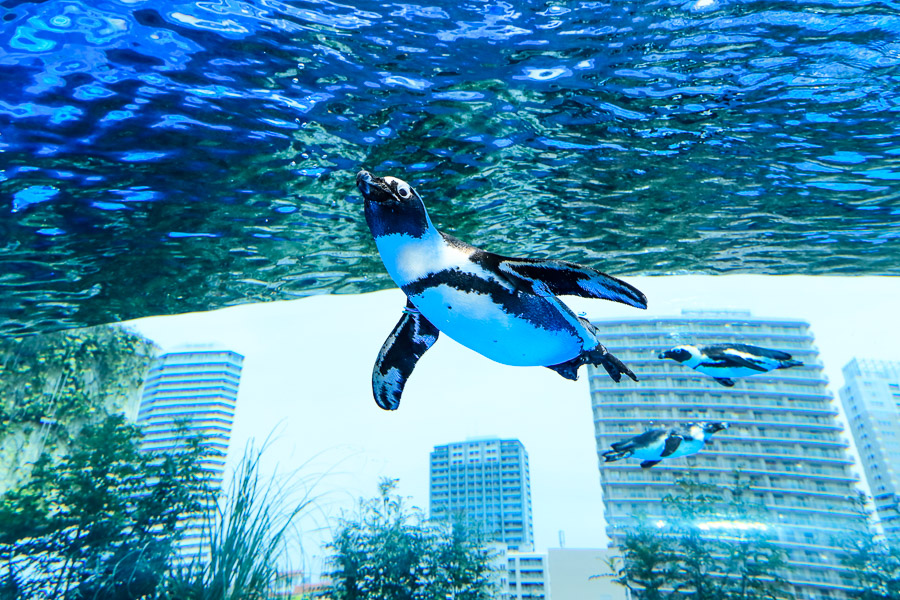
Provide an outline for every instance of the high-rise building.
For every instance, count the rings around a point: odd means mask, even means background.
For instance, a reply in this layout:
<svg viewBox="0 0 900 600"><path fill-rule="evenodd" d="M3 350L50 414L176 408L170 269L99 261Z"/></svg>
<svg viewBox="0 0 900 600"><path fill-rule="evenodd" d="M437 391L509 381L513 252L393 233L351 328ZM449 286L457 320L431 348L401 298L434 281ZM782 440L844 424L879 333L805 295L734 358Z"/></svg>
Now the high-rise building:
<svg viewBox="0 0 900 600"><path fill-rule="evenodd" d="M852 500L857 479L849 470L852 464L822 368L808 323L796 319L753 318L749 312L684 311L681 317L606 320L595 323L603 343L637 373L641 381L615 384L603 370L589 369L598 454L608 449L613 442L637 435L644 430L700 421L726 421L731 427L715 435L713 443L694 456L664 461L653 468L641 469L636 459L600 464L600 476L609 538L618 543L638 514L663 518L662 497L673 492L674 480L689 473L710 484L729 484L737 469L756 500L765 504L774 522L763 524L775 531L792 567L790 576L798 599L841 598L850 587L839 561L838 539L856 523ZM688 343L699 345L740 342L788 352L805 365L740 379L730 388L673 361L656 358L661 350Z"/></svg>
<svg viewBox="0 0 900 600"><path fill-rule="evenodd" d="M877 515L886 535L895 539L900 536L900 462L900 362L854 359L843 368L844 385L839 392L874 501Z"/></svg>
<svg viewBox="0 0 900 600"><path fill-rule="evenodd" d="M200 436L207 452L201 464L213 486L218 487L222 482L232 427L243 360L243 356L233 351L200 347L162 354L151 367L145 382L137 423L143 430L142 449L146 451L173 451L184 447L186 434ZM191 557L204 550L203 523L198 519L191 519L181 524L183 530L180 549L183 557Z"/></svg>
<svg viewBox="0 0 900 600"><path fill-rule="evenodd" d="M486 438L469 440L435 447L430 456L430 511L432 519L462 518L479 527L491 540L507 544L511 549L528 550L533 547L533 532L528 455L520 441L513 439Z"/></svg>

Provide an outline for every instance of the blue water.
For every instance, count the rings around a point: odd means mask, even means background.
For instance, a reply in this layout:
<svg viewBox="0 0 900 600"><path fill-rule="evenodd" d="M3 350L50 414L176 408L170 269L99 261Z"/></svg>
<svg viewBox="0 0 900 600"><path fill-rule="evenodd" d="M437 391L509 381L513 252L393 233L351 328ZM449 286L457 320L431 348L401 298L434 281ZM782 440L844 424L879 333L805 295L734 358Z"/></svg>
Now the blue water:
<svg viewBox="0 0 900 600"><path fill-rule="evenodd" d="M426 200L437 226L473 243L510 255L559 256L618 274L721 273L900 274L900 6L897 2L865 1L446 2L433 5L373 2L143 1L5 0L0 12L0 333L26 332L320 293L358 292L390 286L365 226L353 177L360 167L409 180Z"/></svg>

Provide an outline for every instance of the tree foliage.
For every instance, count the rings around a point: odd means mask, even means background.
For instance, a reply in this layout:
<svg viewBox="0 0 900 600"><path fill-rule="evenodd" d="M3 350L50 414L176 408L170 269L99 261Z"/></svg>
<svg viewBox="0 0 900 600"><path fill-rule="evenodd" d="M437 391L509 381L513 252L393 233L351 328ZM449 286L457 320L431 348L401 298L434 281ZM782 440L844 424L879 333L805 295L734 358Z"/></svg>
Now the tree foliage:
<svg viewBox="0 0 900 600"><path fill-rule="evenodd" d="M197 438L187 438L180 451L172 453L143 453L139 449L140 430L117 414L83 428L68 454L56 459L45 453L38 460L27 483L0 496L0 552L4 598L120 599L141 598L153 592L171 560L173 544L178 534L176 525L180 518L197 512L209 491L200 462L204 449Z"/></svg>
<svg viewBox="0 0 900 600"><path fill-rule="evenodd" d="M380 497L361 502L358 516L343 520L330 546L332 570L329 575L332 582L331 595L336 600L444 600L451 598L462 600L486 600L492 597L491 554L481 537L461 522L435 524L426 522L418 510L407 508L400 497L394 494L396 480L383 480L379 487Z"/></svg>
<svg viewBox="0 0 900 600"><path fill-rule="evenodd" d="M46 335L0 339L0 492L6 491L3 486L26 480L29 468L42 449L54 453L65 453L83 425L96 422L137 402L137 396L149 363L155 352L155 346L143 337L117 326L104 326L85 329L69 330Z"/></svg>
<svg viewBox="0 0 900 600"><path fill-rule="evenodd" d="M736 481L734 486L722 487L701 484L691 478L677 481L679 492L663 498L667 518L652 523L643 518L626 534L622 547L622 562L614 567L618 576L614 581L628 588L636 600L674 600L685 598L696 600L785 600L793 597L784 576L787 566L785 552L773 542L776 536L765 527L765 507L748 501L745 487Z"/></svg>
<svg viewBox="0 0 900 600"><path fill-rule="evenodd" d="M862 600L900 600L900 549L895 540L887 539L876 536L872 526L869 509L869 499L862 493L855 498L857 521L856 530L848 533L842 541L844 553L840 561L848 570L855 585L855 590L849 596Z"/></svg>

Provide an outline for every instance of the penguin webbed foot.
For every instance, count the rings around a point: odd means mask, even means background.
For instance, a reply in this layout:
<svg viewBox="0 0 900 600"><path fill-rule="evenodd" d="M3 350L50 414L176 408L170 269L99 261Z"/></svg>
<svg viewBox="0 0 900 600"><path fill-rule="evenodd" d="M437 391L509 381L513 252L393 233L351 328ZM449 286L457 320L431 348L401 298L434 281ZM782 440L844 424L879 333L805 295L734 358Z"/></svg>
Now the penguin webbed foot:
<svg viewBox="0 0 900 600"><path fill-rule="evenodd" d="M603 453L604 462L612 462L627 458L631 456L633 452L627 451L610 450Z"/></svg>
<svg viewBox="0 0 900 600"><path fill-rule="evenodd" d="M588 363L597 366L603 366L609 375L615 382L620 383L623 373L633 380L638 381L637 376L620 360L608 351L602 344L598 344L594 349L566 362L555 365L547 365L547 367L555 371L565 378L574 381L578 378L577 371L580 366Z"/></svg>
<svg viewBox="0 0 900 600"><path fill-rule="evenodd" d="M608 351L601 343L596 348L588 353L587 358L590 363L599 366L603 366L611 378L618 383L621 381L623 374L627 376L634 381L638 381L637 376L619 359Z"/></svg>

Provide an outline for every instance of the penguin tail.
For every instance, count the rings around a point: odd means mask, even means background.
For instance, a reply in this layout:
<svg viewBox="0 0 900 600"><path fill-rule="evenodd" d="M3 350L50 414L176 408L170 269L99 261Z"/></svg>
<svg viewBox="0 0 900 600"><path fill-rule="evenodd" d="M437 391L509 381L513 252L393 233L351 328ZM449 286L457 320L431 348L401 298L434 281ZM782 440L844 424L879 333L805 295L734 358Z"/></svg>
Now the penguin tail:
<svg viewBox="0 0 900 600"><path fill-rule="evenodd" d="M782 361L777 368L782 369L799 366L803 366L804 363L801 361L791 359L793 360L786 360Z"/></svg>
<svg viewBox="0 0 900 600"><path fill-rule="evenodd" d="M603 453L604 462L612 462L620 460L631 456L632 452L628 451L623 451L609 450Z"/></svg>
<svg viewBox="0 0 900 600"><path fill-rule="evenodd" d="M575 382L578 378L577 370L582 363L577 360L579 359L574 359L564 363L553 365L548 365L547 368L554 370L564 378Z"/></svg>

